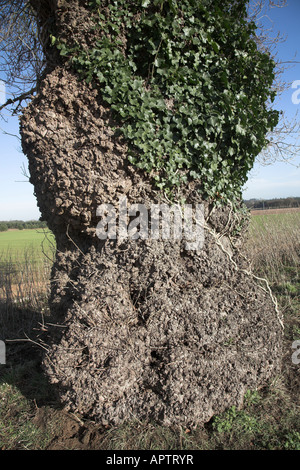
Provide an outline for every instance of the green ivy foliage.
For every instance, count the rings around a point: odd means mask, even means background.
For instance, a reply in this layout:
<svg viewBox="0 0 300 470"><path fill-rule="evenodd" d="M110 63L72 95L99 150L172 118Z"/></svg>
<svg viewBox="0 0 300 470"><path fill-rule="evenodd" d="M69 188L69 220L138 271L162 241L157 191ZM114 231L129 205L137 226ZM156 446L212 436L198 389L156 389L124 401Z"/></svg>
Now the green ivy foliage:
<svg viewBox="0 0 300 470"><path fill-rule="evenodd" d="M91 0L90 6L95 15L98 34L93 48L87 51L78 46L71 47L52 38L52 42L60 49L60 54L68 58L80 76L101 89L104 102L109 104L120 124L119 130L129 143L131 163L151 174L157 187L171 194L175 187L192 179L198 181L202 196L224 201L240 199L241 190L254 163L255 158L267 144L266 134L278 124L278 112L270 109L269 103L274 101L275 94L272 90L275 63L269 55L259 51L253 37L256 25L246 21L246 10L247 0Z"/></svg>

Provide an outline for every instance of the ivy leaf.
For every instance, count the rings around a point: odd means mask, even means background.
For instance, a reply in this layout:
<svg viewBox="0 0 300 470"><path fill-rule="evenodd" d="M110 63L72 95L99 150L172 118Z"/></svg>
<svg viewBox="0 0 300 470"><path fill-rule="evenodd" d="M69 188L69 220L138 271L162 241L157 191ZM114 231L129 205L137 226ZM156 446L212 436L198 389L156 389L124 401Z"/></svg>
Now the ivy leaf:
<svg viewBox="0 0 300 470"><path fill-rule="evenodd" d="M272 87L274 76L274 61L266 54L259 51L253 39L254 26L246 21L246 9L228 8L229 0L217 3L210 0L199 2L183 0L179 4L174 0L121 0L110 2L104 13L102 0L91 0L89 4L98 19L94 27L101 29L100 39L96 41L89 51L63 43L51 36L50 43L55 46L82 78L100 88L104 100L114 112L114 118L120 122L115 131L126 138L130 163L150 173L155 171L155 180L157 187L170 193L181 179L178 168L184 168L189 171L184 175L186 180L193 178L200 181L203 195L216 199L216 193L231 200L240 194L240 189L253 165L255 157L267 143L266 135L278 122L278 112L269 110L266 105L267 100L272 102L275 97ZM126 37L126 55L119 36L124 27ZM132 19L139 13L139 22Z"/></svg>
<svg viewBox="0 0 300 470"><path fill-rule="evenodd" d="M246 130L239 124L237 124L235 128L237 134L244 135L246 135Z"/></svg>
<svg viewBox="0 0 300 470"><path fill-rule="evenodd" d="M51 46L55 46L53 45L55 44L57 40L55 36L51 35L50 36Z"/></svg>

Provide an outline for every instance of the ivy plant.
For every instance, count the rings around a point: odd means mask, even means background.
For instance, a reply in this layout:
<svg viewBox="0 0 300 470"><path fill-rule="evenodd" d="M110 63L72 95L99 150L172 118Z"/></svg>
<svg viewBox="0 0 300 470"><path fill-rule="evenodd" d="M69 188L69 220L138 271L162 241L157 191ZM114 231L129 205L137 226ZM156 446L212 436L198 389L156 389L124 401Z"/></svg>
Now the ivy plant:
<svg viewBox="0 0 300 470"><path fill-rule="evenodd" d="M119 123L118 130L129 143L129 159L131 164L151 174L157 187L171 194L175 187L191 180L197 180L202 196L217 201L234 201L240 198L241 190L254 163L256 157L267 144L266 134L277 125L279 113L268 106L276 98L273 89L275 63L269 54L259 50L254 39L256 25L247 21L246 8L247 0L130 0L92 0L89 4L95 19L96 39L93 47L88 51L77 45L64 44L52 36L52 41L81 77L101 89L103 99L111 108Z"/></svg>

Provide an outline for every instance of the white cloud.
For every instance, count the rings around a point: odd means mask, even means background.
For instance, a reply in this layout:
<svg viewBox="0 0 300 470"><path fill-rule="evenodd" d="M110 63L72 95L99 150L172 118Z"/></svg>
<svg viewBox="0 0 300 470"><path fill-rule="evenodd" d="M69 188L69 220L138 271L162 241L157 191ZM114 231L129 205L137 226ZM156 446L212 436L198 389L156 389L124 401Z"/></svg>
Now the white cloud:
<svg viewBox="0 0 300 470"><path fill-rule="evenodd" d="M5 83L1 80L0 81L0 105L4 104L6 101L6 87Z"/></svg>

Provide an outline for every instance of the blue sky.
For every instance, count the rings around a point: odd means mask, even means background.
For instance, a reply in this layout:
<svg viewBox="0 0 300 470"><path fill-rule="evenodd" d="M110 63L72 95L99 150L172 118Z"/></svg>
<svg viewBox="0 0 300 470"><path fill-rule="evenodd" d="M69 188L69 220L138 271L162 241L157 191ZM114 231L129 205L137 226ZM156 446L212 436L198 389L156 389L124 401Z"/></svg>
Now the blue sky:
<svg viewBox="0 0 300 470"><path fill-rule="evenodd" d="M33 187L26 179L22 173L23 166L27 169L27 160L21 150L20 141L15 137L4 134L0 131L0 220L8 220L19 219L24 220L37 219L41 216L37 206ZM293 162L293 164L281 163L275 163L266 166L256 163L249 175L248 181L243 192L244 198L248 199L252 198L265 199L276 197L300 196L300 154ZM264 20L278 31L287 37L284 43L277 46L278 53L277 58L285 61L293 60L297 52L299 52L295 59L300 61L300 0L288 0L288 6L280 9L274 8L269 13L269 19ZM292 103L292 97L300 86L295 89L289 88L276 102L275 108L284 111L289 119L293 119L298 110L300 120L300 104ZM0 120L0 128L9 133L19 135L18 117L11 117L8 112L4 111L5 120ZM282 78L286 81L291 83L300 80L300 64L295 64L293 68L287 69ZM3 101L3 90L0 85L0 105ZM297 96L300 98L300 90Z"/></svg>
<svg viewBox="0 0 300 470"><path fill-rule="evenodd" d="M266 199L276 197L300 196L300 154L290 163L277 162L271 165L263 166L257 162L249 175L248 181L244 188L243 195L246 199L254 198L261 199ZM268 13L269 18L265 18L265 24L273 27L275 31L280 31L286 40L277 46L277 60L288 61L295 60L300 62L300 30L299 24L300 18L300 0L288 0L288 5L284 8L273 8ZM290 87L281 96L276 99L274 109L283 110L287 118L290 120L296 119L300 122L300 104L293 103L293 97L299 99L294 101L299 101L300 95L300 63L296 63L288 67L282 77L285 82L292 83L298 81L297 88ZM299 116L295 116L298 110ZM300 146L300 139L297 144Z"/></svg>

